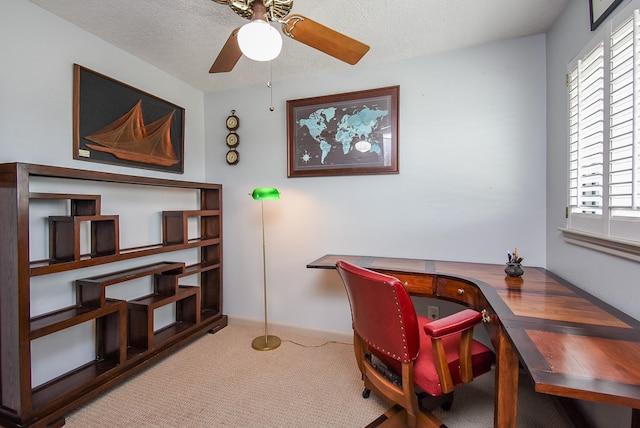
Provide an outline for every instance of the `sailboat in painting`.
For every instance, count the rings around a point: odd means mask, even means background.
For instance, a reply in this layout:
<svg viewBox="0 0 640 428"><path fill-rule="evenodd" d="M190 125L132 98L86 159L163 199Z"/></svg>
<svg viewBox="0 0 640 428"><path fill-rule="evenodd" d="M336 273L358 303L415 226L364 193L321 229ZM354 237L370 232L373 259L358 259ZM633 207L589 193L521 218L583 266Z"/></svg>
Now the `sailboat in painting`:
<svg viewBox="0 0 640 428"><path fill-rule="evenodd" d="M86 143L86 146L94 150L110 153L119 159L162 166L170 166L179 162L171 142L171 124L175 110L147 125L144 124L141 100L139 100L130 111L110 124L90 135L83 137L96 144Z"/></svg>

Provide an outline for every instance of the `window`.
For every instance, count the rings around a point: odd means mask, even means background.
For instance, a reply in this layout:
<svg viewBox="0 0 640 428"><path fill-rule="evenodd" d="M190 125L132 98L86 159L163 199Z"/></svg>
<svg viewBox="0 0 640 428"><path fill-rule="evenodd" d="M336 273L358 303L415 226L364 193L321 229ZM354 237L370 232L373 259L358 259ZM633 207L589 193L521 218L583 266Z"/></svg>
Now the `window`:
<svg viewBox="0 0 640 428"><path fill-rule="evenodd" d="M623 21L610 22L581 54L569 64L567 76L568 102L568 130L569 160L567 229L562 229L566 239L570 242L640 261L640 11L636 10L629 14L623 14Z"/></svg>

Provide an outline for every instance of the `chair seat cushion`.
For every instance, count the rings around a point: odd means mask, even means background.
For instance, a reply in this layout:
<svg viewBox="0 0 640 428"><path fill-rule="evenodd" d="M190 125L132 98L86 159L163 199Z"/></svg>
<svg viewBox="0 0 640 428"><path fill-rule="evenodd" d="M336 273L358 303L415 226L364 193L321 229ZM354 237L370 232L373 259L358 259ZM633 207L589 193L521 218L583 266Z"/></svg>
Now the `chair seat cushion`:
<svg viewBox="0 0 640 428"><path fill-rule="evenodd" d="M423 326L432 321L426 317L418 316L418 320L420 335L420 350L414 364L414 383L425 392L433 396L443 395L438 376L433 360L431 338L424 333ZM472 360L474 378L489 371L495 360L495 356L492 350L474 339L472 347ZM444 337L443 341L454 386L461 384L458 353L461 334L457 333ZM376 352L376 356L396 373L401 374L401 363L396 360L385 355L380 355Z"/></svg>

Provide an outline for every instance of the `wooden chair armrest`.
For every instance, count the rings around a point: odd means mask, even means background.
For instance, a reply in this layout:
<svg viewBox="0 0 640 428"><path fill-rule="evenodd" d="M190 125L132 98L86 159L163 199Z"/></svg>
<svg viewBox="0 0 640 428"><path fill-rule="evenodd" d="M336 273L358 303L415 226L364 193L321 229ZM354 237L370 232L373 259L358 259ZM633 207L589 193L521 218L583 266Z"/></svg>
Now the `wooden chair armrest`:
<svg viewBox="0 0 640 428"><path fill-rule="evenodd" d="M424 326L424 331L433 338L437 338L445 336L449 334L456 333L471 328L480 323L482 319L482 315L481 313L471 309L466 309L435 321L430 322Z"/></svg>
<svg viewBox="0 0 640 428"><path fill-rule="evenodd" d="M440 381L440 385L444 394L453 391L454 387L451 373L449 367L446 353L442 339L444 336L455 333L461 333L459 352L460 372L461 382L466 383L473 380L472 359L473 327L481 322L482 318L481 313L471 309L467 309L424 325L424 332L431 337L435 365Z"/></svg>

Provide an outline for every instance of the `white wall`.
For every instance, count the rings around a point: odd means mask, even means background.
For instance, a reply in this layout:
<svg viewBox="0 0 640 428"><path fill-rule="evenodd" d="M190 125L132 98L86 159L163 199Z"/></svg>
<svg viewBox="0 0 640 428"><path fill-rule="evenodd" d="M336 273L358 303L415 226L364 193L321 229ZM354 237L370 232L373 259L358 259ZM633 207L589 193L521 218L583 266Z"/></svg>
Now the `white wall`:
<svg viewBox="0 0 640 428"><path fill-rule="evenodd" d="M544 266L545 256L545 35L540 35L489 44L472 49L369 68L357 66L342 73L315 76L273 84L274 113L269 111L270 95L266 85L205 95L207 180L224 183L224 309L230 316L258 320L263 316L260 205L247 196L255 186L276 186L282 191L282 200L265 202L270 322L346 333L350 332L350 315L342 284L335 272L306 269L307 263L327 253L338 253L504 263L507 251L517 246L528 265ZM286 100L381 87L400 84L400 127L399 132L400 174L287 179ZM225 119L233 108L240 119L240 164L233 166L225 164ZM256 64L256 72L268 76L268 64Z"/></svg>
<svg viewBox="0 0 640 428"><path fill-rule="evenodd" d="M635 318L640 318L640 308L637 303L636 287L640 273L640 264L577 246L565 243L558 228L566 226L565 209L567 202L566 184L567 170L567 118L565 77L568 62L580 52L593 36L589 26L589 11L587 2L580 0L570 0L566 9L547 34L547 105L548 113L547 124L548 128L547 139L547 268ZM590 402L580 402L580 406L595 427L630 426L630 409ZM630 2L625 0L614 12L612 16L625 9ZM640 1L634 3L640 6Z"/></svg>

